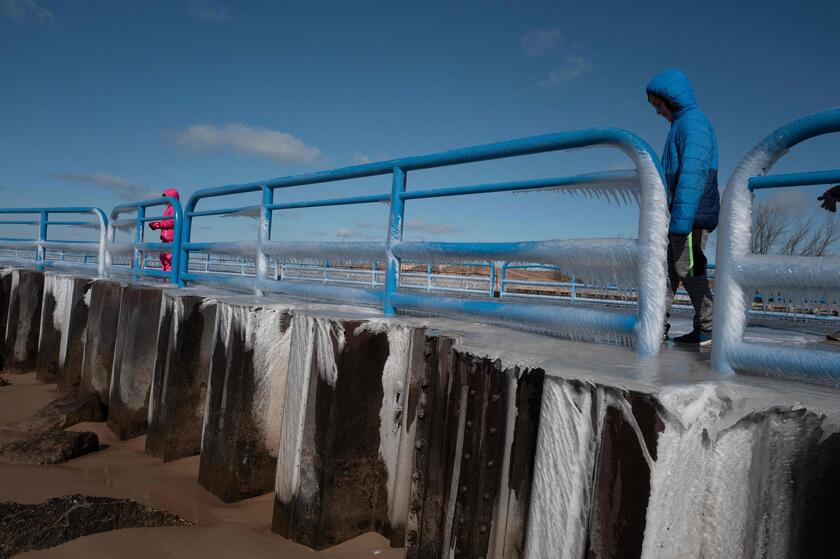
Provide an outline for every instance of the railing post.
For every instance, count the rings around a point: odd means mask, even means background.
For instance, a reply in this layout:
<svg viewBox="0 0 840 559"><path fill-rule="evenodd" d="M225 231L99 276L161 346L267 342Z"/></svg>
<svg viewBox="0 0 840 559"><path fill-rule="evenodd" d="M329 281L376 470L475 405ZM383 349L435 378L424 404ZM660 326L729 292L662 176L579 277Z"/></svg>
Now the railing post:
<svg viewBox="0 0 840 559"><path fill-rule="evenodd" d="M269 261L268 257L263 251L263 243L270 241L272 221L272 211L268 208L273 202L273 191L268 185L263 185L259 228L259 241L257 249L255 277L255 294L262 296L264 291L260 288L260 282L268 277L269 269Z"/></svg>
<svg viewBox="0 0 840 559"><path fill-rule="evenodd" d="M427 292L430 292L432 287L432 276L433 266L431 262L430 261L427 265Z"/></svg>
<svg viewBox="0 0 840 559"><path fill-rule="evenodd" d="M194 209L195 202L191 196L188 202L182 213L182 223L180 227L180 231L181 245L177 247L180 252L179 271L179 286L186 286L185 276L189 273L189 252L185 246L190 242L191 236L191 226L192 218L190 214Z"/></svg>
<svg viewBox="0 0 840 559"><path fill-rule="evenodd" d="M138 205L136 213L135 241L134 256L132 263L132 269L136 271L132 275L132 281L138 281L140 277L140 273L137 271L144 267L145 254L139 250L137 245L143 243L144 235L144 228L145 208Z"/></svg>
<svg viewBox="0 0 840 559"><path fill-rule="evenodd" d="M182 240L182 229L181 224L183 220L183 211L178 200L177 205L173 203L174 210L173 214L174 224L173 249L171 252L172 262L171 260L170 282L179 287L184 287L184 283L180 278L180 263Z"/></svg>
<svg viewBox="0 0 840 559"><path fill-rule="evenodd" d="M390 213L387 243L387 258L386 275L384 289L384 300L383 311L386 316L392 316L396 315L396 309L391 303L391 296L397 289L400 263L393 253L392 246L401 241L403 232L404 202L401 196L406 187L406 174L402 168L394 166L392 177L392 187L390 205Z"/></svg>
<svg viewBox="0 0 840 559"><path fill-rule="evenodd" d="M509 266L510 262L506 261L502 263L500 271L500 277L499 284L500 282L499 297L501 298L505 296L506 286L506 273Z"/></svg>
<svg viewBox="0 0 840 559"><path fill-rule="evenodd" d="M573 304L576 300L576 276L572 275L571 279L571 283L570 298Z"/></svg>
<svg viewBox="0 0 840 559"><path fill-rule="evenodd" d="M490 298L499 298L499 293L496 289L496 282L495 261L488 261L489 267L490 267L489 294Z"/></svg>
<svg viewBox="0 0 840 559"><path fill-rule="evenodd" d="M115 235L116 227L115 223L117 216L111 214L111 219L106 219L104 212L100 214L100 243L98 261L98 273L99 277L104 278L108 277L108 271L112 263L112 256L109 249L109 245L115 243Z"/></svg>
<svg viewBox="0 0 840 559"><path fill-rule="evenodd" d="M44 270L44 264L46 252L45 248L41 243L45 242L47 238L47 229L48 213L42 210L40 213L39 226L39 245L36 251L36 267L40 270Z"/></svg>

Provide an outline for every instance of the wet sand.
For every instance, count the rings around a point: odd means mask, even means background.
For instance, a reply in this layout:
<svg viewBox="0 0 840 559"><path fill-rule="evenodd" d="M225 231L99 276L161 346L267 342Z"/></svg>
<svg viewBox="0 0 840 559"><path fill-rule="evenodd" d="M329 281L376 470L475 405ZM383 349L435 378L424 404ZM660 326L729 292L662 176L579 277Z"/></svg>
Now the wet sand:
<svg viewBox="0 0 840 559"><path fill-rule="evenodd" d="M38 503L52 497L77 493L89 495L129 498L156 508L166 509L195 524L191 527L144 528L114 531L86 536L54 548L18 555L33 558L89 558L94 557L153 558L278 558L395 559L404 555L402 549L390 549L388 541L377 534L370 533L335 547L317 553L270 532L273 493L232 504L225 504L196 484L199 460L197 456L166 463L144 454L145 436L126 441L118 441L102 423L81 423L70 429L96 432L106 449L59 465L38 466L0 463L0 501ZM14 386L0 387L0 426L7 426L26 419L48 402L60 396L54 385L39 384L33 374L9 376ZM0 439L16 438L14 433L0 431Z"/></svg>

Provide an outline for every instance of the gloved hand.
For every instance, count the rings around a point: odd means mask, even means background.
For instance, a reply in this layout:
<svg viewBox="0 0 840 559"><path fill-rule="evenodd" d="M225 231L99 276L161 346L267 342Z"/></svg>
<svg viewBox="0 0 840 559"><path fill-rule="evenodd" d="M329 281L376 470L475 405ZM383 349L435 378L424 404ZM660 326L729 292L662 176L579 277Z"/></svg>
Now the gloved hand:
<svg viewBox="0 0 840 559"><path fill-rule="evenodd" d="M688 235L684 234L675 234L669 233L668 238L669 242L668 249L668 254L669 266L673 267L673 271L680 277L684 277L688 275L690 269L691 257L689 253L688 239Z"/></svg>
<svg viewBox="0 0 840 559"><path fill-rule="evenodd" d="M151 222L150 221L149 226L152 230L156 230L160 228L160 226L159 222Z"/></svg>
<svg viewBox="0 0 840 559"><path fill-rule="evenodd" d="M836 212L837 203L840 202L840 185L835 185L830 189L823 193L824 194L817 199L822 201L821 207L833 213Z"/></svg>

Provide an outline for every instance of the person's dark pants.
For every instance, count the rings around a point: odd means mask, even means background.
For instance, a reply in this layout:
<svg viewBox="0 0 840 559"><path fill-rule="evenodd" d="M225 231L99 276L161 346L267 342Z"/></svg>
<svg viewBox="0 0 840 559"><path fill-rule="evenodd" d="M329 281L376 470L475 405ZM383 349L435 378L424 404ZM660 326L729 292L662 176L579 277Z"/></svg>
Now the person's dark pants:
<svg viewBox="0 0 840 559"><path fill-rule="evenodd" d="M712 330L712 316L713 298L706 275L707 259L703 251L709 234L707 230L696 228L688 235L669 235L668 258L668 270L669 288L666 293L666 321L669 316L675 295L680 283L684 286L694 308L694 329L708 332Z"/></svg>

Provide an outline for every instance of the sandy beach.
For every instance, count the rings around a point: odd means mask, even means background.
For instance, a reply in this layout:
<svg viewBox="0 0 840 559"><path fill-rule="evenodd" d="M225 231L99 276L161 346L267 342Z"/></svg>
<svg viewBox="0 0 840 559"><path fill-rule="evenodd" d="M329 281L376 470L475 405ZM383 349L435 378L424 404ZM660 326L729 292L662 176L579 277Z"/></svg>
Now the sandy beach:
<svg viewBox="0 0 840 559"><path fill-rule="evenodd" d="M118 441L102 423L80 423L71 430L96 432L103 450L59 465L38 466L0 463L0 501L39 503L49 498L72 494L128 498L153 507L168 510L195 524L190 526L118 530L82 537L54 548L26 553L18 556L30 558L82 558L99 557L130 558L274 558L281 557L291 559L315 557L343 559L386 558L394 559L403 556L402 549L391 549L386 539L377 534L369 533L335 547L317 553L270 532L273 494L269 494L227 505L196 484L199 460L197 456L166 463L144 454L145 436L123 441ZM42 384L31 374L8 376L13 385L0 388L0 443L20 439L20 434L8 427L29 417L50 401L60 396L54 385Z"/></svg>

